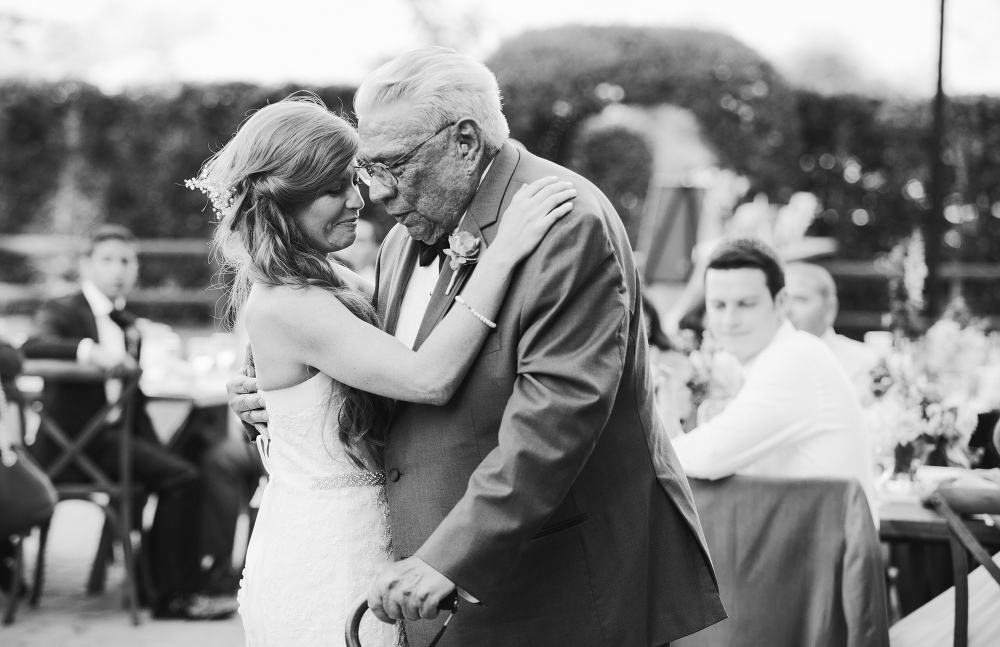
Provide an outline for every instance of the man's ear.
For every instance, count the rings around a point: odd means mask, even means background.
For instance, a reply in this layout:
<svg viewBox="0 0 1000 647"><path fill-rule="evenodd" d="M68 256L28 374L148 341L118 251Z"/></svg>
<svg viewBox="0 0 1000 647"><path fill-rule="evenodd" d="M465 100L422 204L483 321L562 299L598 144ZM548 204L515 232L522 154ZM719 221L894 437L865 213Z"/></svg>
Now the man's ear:
<svg viewBox="0 0 1000 647"><path fill-rule="evenodd" d="M775 308L780 311L783 315L787 313L788 303L788 298L786 289L782 288L774 297Z"/></svg>
<svg viewBox="0 0 1000 647"><path fill-rule="evenodd" d="M457 126L457 135L458 143L463 159L470 161L477 162L484 153L484 141L482 131L478 123L470 117L459 122Z"/></svg>

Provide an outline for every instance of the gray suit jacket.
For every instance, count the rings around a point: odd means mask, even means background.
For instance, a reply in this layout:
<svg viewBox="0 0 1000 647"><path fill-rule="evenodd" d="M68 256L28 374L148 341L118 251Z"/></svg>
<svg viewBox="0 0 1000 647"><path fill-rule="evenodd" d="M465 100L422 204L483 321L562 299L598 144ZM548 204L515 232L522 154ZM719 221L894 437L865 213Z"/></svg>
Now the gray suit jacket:
<svg viewBox="0 0 1000 647"><path fill-rule="evenodd" d="M484 604L463 606L440 645L637 646L660 645L724 619L725 615L691 493L655 412L642 318L638 275L622 223L605 196L585 178L506 144L495 158L460 227L492 243L501 215L520 186L549 174L571 180L578 192L573 211L554 226L535 252L517 269L496 323L463 384L445 407L398 402L387 434L386 463L393 542L398 558L416 554ZM403 295L416 258L416 245L399 225L386 237L377 264L376 303L387 331L394 332ZM417 336L418 347L447 312L471 269L461 268L457 291L444 295L452 272L446 263ZM407 623L410 642L417 647L427 643L436 623Z"/></svg>

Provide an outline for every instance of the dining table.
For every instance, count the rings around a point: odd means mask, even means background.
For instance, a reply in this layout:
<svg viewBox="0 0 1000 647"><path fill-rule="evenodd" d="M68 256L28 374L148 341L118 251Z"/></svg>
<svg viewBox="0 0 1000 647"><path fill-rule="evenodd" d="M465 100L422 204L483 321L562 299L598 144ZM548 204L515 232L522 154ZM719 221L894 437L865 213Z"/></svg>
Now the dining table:
<svg viewBox="0 0 1000 647"><path fill-rule="evenodd" d="M891 613L898 619L912 612L949 588L953 584L948 527L943 517L924 503L932 492L943 483L959 479L976 479L977 470L953 467L921 466L912 481L883 480L879 485L877 509L880 520L879 532L880 540L886 545L889 563L890 595L894 598ZM976 539L992 554L1000 552L1000 518L982 515L964 517L965 524Z"/></svg>
<svg viewBox="0 0 1000 647"><path fill-rule="evenodd" d="M949 531L943 518L934 510L926 507L918 500L912 501L890 501L879 504L880 526L879 532L882 542L916 541L933 542L947 542L949 538ZM974 517L966 517L964 521L974 536L985 546L1000 550L1000 525L992 518L981 515Z"/></svg>
<svg viewBox="0 0 1000 647"><path fill-rule="evenodd" d="M945 483L961 481L1000 489L1000 470L987 471L955 467L924 466L918 467L913 478L904 480L882 479L877 488L877 508L880 520L880 538L885 542L915 541L928 542L948 542L949 533L945 520L926 502L935 489ZM984 545L1000 548L1000 520L988 515L977 515L965 518L966 524L975 537Z"/></svg>
<svg viewBox="0 0 1000 647"><path fill-rule="evenodd" d="M205 447L223 440L230 434L238 431L239 425L234 415L229 412L226 385L229 374L220 371L202 372L189 370L171 371L144 370L140 378L140 387L144 395L145 409L161 442L173 452L197 462ZM44 376L56 376L66 381L89 375L94 370L72 361L45 359L26 360L23 375L17 379L20 390L31 396L41 392ZM29 429L37 426L37 422L28 420Z"/></svg>

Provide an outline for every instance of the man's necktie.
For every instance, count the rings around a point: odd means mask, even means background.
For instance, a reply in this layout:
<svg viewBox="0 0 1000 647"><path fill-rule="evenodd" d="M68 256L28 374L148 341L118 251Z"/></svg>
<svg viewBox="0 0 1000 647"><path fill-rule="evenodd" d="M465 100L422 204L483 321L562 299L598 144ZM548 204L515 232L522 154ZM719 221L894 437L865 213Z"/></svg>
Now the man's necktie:
<svg viewBox="0 0 1000 647"><path fill-rule="evenodd" d="M448 242L447 237L444 237L436 243L432 244L425 243L421 241L416 241L419 246L418 262L421 267L427 267L437 257L440 269L446 257L444 250L448 248Z"/></svg>

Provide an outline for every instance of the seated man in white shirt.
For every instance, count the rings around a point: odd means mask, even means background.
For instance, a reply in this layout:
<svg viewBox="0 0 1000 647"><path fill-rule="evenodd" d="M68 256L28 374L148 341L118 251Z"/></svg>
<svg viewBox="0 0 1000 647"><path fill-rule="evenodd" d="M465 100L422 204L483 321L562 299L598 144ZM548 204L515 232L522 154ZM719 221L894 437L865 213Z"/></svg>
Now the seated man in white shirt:
<svg viewBox="0 0 1000 647"><path fill-rule="evenodd" d="M878 355L864 344L835 332L833 326L838 310L838 303L836 285L833 278L825 268L807 263L790 263L785 266L787 301L787 316L796 329L814 334L825 342L848 374L863 405L869 404L872 399L872 370L878 362Z"/></svg>
<svg viewBox="0 0 1000 647"><path fill-rule="evenodd" d="M735 355L743 366L745 381L739 392L716 417L671 441L687 476L714 480L735 474L800 478L817 477L854 478L860 482L871 504L873 500L871 457L859 402L849 379L827 346L812 334L796 330L783 316L787 297L781 265L775 253L762 241L745 239L724 243L714 253L705 272L707 328L723 349Z"/></svg>

